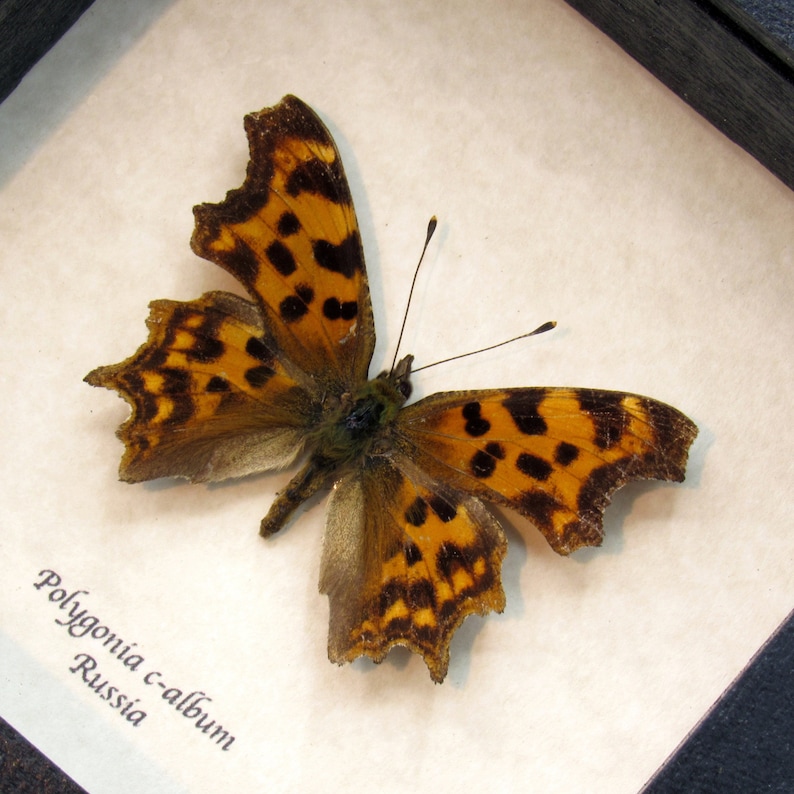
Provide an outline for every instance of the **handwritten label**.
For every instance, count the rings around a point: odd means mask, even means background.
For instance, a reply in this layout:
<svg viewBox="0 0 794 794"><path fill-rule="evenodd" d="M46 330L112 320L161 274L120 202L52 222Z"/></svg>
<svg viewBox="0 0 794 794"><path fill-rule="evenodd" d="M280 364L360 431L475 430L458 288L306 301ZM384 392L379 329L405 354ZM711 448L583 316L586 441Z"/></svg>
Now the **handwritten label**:
<svg viewBox="0 0 794 794"><path fill-rule="evenodd" d="M149 716L146 698L164 704L191 724L218 747L227 752L235 740L234 736L211 716L207 706L214 700L202 690L187 690L175 685L164 673L148 666L136 642L129 642L90 612L86 605L89 591L80 589L72 590L64 586L60 575L50 568L39 572L34 588L47 596L47 600L59 610L54 620L55 624L64 628L69 636L81 641L82 648L74 657L68 669L102 700L134 727L139 727ZM145 693L138 698L129 692ZM141 685L151 689L147 692L141 689ZM125 673L134 675L132 679L125 677Z"/></svg>

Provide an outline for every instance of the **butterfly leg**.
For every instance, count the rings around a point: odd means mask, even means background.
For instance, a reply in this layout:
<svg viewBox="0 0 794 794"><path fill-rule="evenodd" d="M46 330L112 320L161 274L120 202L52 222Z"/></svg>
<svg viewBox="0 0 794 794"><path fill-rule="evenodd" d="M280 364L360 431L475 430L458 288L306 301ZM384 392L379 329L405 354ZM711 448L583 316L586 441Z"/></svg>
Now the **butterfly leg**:
<svg viewBox="0 0 794 794"><path fill-rule="evenodd" d="M299 506L323 487L327 481L332 471L336 468L335 463L320 455L314 455L290 482L286 488L278 494L267 514L262 520L260 526L260 536L269 537L284 527Z"/></svg>

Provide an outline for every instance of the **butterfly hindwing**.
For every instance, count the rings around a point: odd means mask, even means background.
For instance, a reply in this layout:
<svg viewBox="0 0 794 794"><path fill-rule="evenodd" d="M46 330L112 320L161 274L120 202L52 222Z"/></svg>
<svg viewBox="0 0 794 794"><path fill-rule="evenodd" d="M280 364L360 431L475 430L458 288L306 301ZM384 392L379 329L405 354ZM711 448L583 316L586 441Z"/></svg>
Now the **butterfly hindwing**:
<svg viewBox="0 0 794 794"><path fill-rule="evenodd" d="M603 536L602 515L612 492L631 479L683 480L688 449L697 432L695 425L679 411L658 401L632 394L591 389L523 388L436 394L402 410L396 424L396 433L418 466L436 478L484 499L511 507L532 520L557 552L567 554L583 545L599 545Z"/></svg>
<svg viewBox="0 0 794 794"><path fill-rule="evenodd" d="M127 447L120 467L121 478L131 483L174 475L197 481L219 480L288 465L299 455L307 429L316 420L310 396L287 372L268 345L257 306L230 293L214 292L190 302L152 301L148 320L149 338L134 355L121 363L97 368L86 377L88 383L118 390L132 406L132 414L117 432Z"/></svg>
<svg viewBox="0 0 794 794"><path fill-rule="evenodd" d="M191 244L197 254L216 263L238 278L261 306L266 331L293 364L316 377L326 378L330 389L339 392L366 378L375 340L373 320L360 235L350 192L336 145L317 115L296 97L287 96L277 106L246 116L245 125L249 140L250 158L246 179L241 188L230 191L222 203L195 206L196 227Z"/></svg>
<svg viewBox="0 0 794 794"><path fill-rule="evenodd" d="M329 505L319 589L330 597L329 659L340 664L365 654L380 663L394 645L404 645L423 656L434 681L441 682L447 673L450 638L466 616L504 610L505 600L499 573L507 544L500 525L478 500L430 478L401 455L374 456L335 485Z"/></svg>

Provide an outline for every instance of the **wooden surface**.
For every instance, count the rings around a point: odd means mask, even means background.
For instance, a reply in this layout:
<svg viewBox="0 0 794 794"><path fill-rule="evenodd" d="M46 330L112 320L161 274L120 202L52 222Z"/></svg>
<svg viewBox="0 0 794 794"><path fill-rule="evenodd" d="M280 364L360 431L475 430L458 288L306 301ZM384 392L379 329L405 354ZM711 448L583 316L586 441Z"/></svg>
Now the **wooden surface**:
<svg viewBox="0 0 794 794"><path fill-rule="evenodd" d="M91 4L94 0L49 0L45 2L38 0L0 0L0 101L4 100L33 66L61 37Z"/></svg>
<svg viewBox="0 0 794 794"><path fill-rule="evenodd" d="M758 160L790 187L794 188L794 57L784 38L771 34L749 13L730 0L711 2L704 0L666 0L662 3L645 0L566 0L703 116Z"/></svg>
<svg viewBox="0 0 794 794"><path fill-rule="evenodd" d="M5 794L30 792L30 794L85 794L85 791L41 753L0 717L0 790Z"/></svg>
<svg viewBox="0 0 794 794"><path fill-rule="evenodd" d="M673 754L643 790L643 794L674 794L679 791L724 794L732 792L781 792L794 790L794 667L794 612L780 628L696 728Z"/></svg>

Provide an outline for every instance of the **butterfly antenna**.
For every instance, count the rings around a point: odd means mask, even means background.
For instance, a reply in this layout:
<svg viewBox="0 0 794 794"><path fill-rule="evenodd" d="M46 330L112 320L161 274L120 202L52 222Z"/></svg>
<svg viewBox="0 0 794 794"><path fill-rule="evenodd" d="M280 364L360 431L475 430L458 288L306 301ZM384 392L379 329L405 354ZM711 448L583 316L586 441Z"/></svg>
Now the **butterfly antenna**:
<svg viewBox="0 0 794 794"><path fill-rule="evenodd" d="M396 348L390 372L393 372L396 362L407 319L418 274L421 265L428 246L437 226L437 220L436 216L432 216L428 224L426 239L417 265L414 273L405 310Z"/></svg>
<svg viewBox="0 0 794 794"><path fill-rule="evenodd" d="M556 321L548 321L532 331L490 346L466 353L461 354L440 360L433 363L416 368L411 368L413 373L445 363L488 351L528 337L546 332L556 327Z"/></svg>

